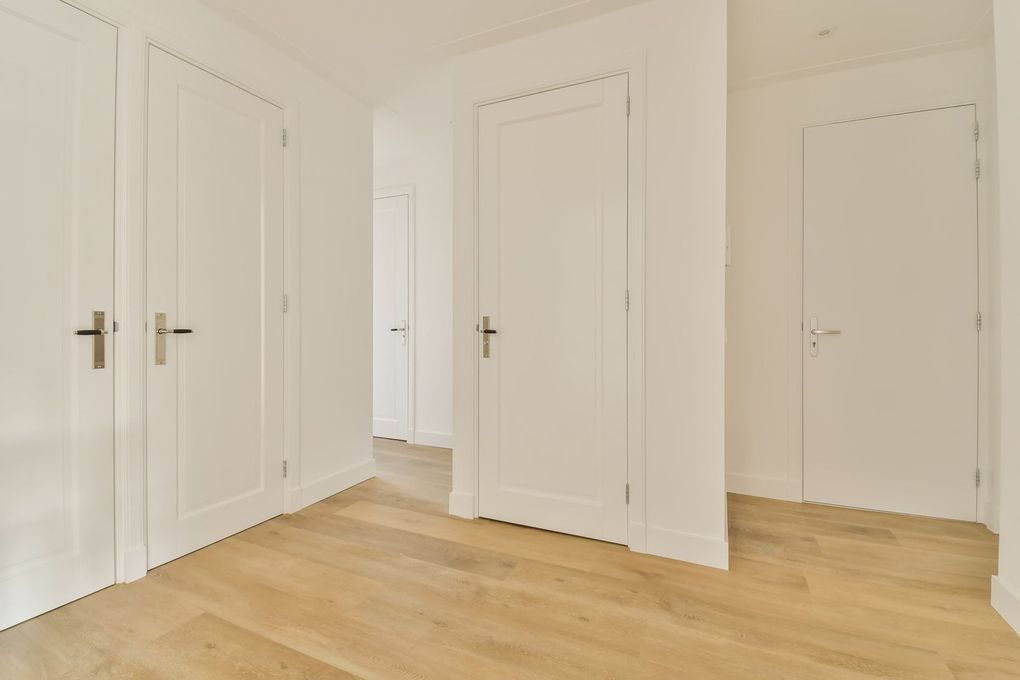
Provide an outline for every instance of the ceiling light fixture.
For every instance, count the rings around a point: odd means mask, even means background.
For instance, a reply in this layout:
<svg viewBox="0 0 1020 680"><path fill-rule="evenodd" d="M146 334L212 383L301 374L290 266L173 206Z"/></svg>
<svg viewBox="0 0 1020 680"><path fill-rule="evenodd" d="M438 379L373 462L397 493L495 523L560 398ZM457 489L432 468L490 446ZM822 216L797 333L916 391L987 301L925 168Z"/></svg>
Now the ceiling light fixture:
<svg viewBox="0 0 1020 680"><path fill-rule="evenodd" d="M829 37L834 33L835 29L833 28L823 28L816 31L815 36L818 38L825 38Z"/></svg>

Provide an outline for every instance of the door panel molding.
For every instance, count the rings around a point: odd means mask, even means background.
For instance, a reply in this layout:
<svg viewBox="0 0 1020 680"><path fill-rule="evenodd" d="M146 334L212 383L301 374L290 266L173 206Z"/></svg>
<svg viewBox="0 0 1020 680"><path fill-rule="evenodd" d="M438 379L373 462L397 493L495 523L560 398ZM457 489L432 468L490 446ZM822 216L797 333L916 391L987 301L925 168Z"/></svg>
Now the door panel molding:
<svg viewBox="0 0 1020 680"><path fill-rule="evenodd" d="M150 47L147 237L147 315L165 313L169 327L187 324L192 334L159 336L167 345L165 365L147 361L147 423L149 566L155 566L285 511L285 316L282 306L286 255L284 150L280 137L285 118L279 107L157 47ZM157 336L154 321L148 331L150 350Z"/></svg>
<svg viewBox="0 0 1020 680"><path fill-rule="evenodd" d="M499 82L459 97L456 104L458 117L474 121L474 125L464 130L455 141L455 164L477 168L477 145L478 111L483 105L622 74L630 75L630 102L628 164L628 287L630 298L627 335L628 371L628 475L630 490L628 545L633 551L644 552L648 549L649 529L646 525L645 417L644 398L645 254L646 50L633 51L563 67L529 72L514 80ZM478 244L477 187L465 188L455 196L455 212L459 213L454 242L454 423L454 485L450 497L450 514L473 519L478 516L478 338L474 328L480 313L478 302Z"/></svg>

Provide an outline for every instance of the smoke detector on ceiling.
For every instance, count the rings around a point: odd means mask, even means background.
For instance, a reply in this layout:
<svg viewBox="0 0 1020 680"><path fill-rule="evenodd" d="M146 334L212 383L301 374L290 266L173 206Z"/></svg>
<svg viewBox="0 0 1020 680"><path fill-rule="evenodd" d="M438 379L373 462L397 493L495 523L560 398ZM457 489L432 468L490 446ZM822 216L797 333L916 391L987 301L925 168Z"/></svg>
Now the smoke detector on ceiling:
<svg viewBox="0 0 1020 680"><path fill-rule="evenodd" d="M833 27L828 27L819 29L815 33L815 38L827 38L832 36L836 29Z"/></svg>

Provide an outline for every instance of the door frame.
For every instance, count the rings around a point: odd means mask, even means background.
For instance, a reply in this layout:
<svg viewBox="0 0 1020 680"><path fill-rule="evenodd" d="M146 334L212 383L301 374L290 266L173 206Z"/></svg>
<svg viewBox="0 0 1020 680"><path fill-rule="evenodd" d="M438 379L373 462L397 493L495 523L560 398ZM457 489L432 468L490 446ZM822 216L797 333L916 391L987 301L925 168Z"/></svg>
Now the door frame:
<svg viewBox="0 0 1020 680"><path fill-rule="evenodd" d="M645 304L645 179L646 139L646 50L639 50L559 69L530 69L512 81L491 84L478 90L457 94L455 117L463 124L455 127L454 152L455 174L470 169L472 180L468 186L455 175L454 216L454 416L453 489L450 495L449 514L472 519L479 517L479 369L480 345L475 326L479 315L478 190L478 113L482 106L624 74L629 75L630 99L628 170L628 290L630 295L627 336L628 483L631 489L628 510L628 545L632 551L646 552L645 379L644 348Z"/></svg>
<svg viewBox="0 0 1020 680"><path fill-rule="evenodd" d="M788 423L787 476L784 500L804 503L804 438L803 329L806 322L804 304L804 158L804 135L807 128L974 105L979 129L988 130L985 112L989 106L978 97L966 97L958 99L906 102L896 106L869 107L839 115L826 115L801 118L790 130L789 203L791 207L788 228L788 277L787 284L788 316L787 347ZM978 334L978 383L976 464L984 473L995 470L990 451L989 388L991 375L989 369L990 336L987 327L992 308L989 300L990 280L989 272L990 254L989 242L991 197L988 182L983 178L977 184L978 310L984 314L985 330ZM998 509L990 491L991 483L984 482L976 489L977 520L996 532ZM976 143L978 158L988 158L987 135L981 134Z"/></svg>
<svg viewBox="0 0 1020 680"><path fill-rule="evenodd" d="M416 207L415 184L375 188L372 201L379 199L406 196L408 201L408 209L407 260L408 264L407 279L408 283L407 298L408 304L407 317L407 411L406 415L408 444L417 444L415 399L416 379L416 343L417 327L416 304Z"/></svg>

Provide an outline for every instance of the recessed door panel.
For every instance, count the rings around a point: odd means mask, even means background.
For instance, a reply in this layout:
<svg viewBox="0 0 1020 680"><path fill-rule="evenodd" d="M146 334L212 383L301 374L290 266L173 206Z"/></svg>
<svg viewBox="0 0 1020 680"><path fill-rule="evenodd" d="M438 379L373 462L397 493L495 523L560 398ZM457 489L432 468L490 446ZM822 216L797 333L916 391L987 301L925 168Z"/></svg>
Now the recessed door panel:
<svg viewBox="0 0 1020 680"><path fill-rule="evenodd" d="M150 351L148 417L150 566L154 566L281 513L282 509L282 397L283 381L282 266L283 262L281 109L242 89L158 49L150 51L148 252L149 322Z"/></svg>
<svg viewBox="0 0 1020 680"><path fill-rule="evenodd" d="M618 76L481 107L479 114L479 383L480 511L483 516L616 542L627 542L626 348L628 76Z"/></svg>
<svg viewBox="0 0 1020 680"><path fill-rule="evenodd" d="M0 629L114 583L113 416L113 368L96 360L96 348L112 357L110 336L74 335L76 331L95 331L94 318L101 319L103 330L112 330L113 292L114 141L117 33L114 27L56 0L0 0L0 126L8 132L0 159L0 313L6 324L0 343Z"/></svg>

